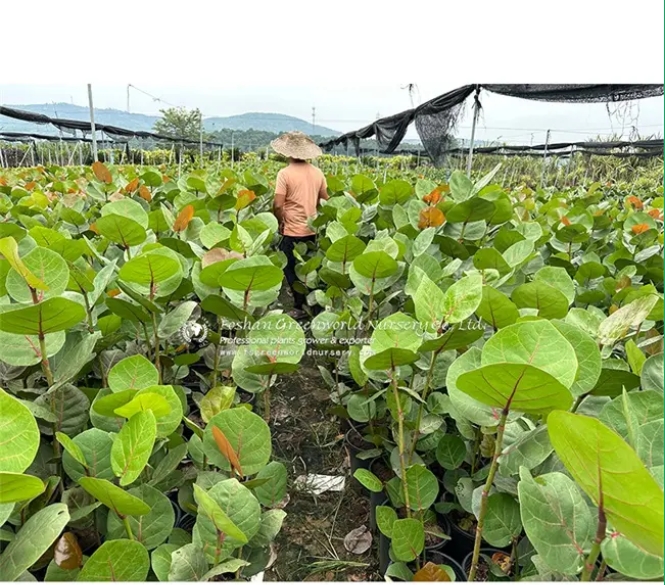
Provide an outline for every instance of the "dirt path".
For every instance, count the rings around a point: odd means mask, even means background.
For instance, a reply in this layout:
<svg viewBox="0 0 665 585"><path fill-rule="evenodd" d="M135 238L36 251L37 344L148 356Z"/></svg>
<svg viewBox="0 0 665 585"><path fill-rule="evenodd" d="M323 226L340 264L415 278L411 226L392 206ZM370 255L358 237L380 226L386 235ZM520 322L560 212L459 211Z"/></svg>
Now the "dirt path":
<svg viewBox="0 0 665 585"><path fill-rule="evenodd" d="M289 474L289 490L290 500L285 509L287 516L276 543L277 560L264 577L270 581L356 581L379 580L376 541L365 554L359 555L348 552L344 545L344 538L350 531L363 525L369 526L369 503L358 484L350 475L349 464L339 420L327 412L330 407L329 392L312 357L304 356L298 371L292 374L281 376L272 392L271 425L273 448L273 459L285 464ZM343 492L328 492L318 495L296 489L294 483L297 477L305 474L343 475L347 483ZM283 302L284 307L291 300L287 298Z"/></svg>

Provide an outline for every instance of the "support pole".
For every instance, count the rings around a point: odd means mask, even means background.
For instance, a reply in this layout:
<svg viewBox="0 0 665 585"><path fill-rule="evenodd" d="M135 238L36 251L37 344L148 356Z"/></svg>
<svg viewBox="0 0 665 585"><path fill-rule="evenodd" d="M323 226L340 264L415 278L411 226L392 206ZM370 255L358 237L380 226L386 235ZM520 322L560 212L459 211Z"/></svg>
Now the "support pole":
<svg viewBox="0 0 665 585"><path fill-rule="evenodd" d="M473 158L473 154L475 139L475 133L477 121L479 116L480 106L479 98L480 88L476 87L476 92L474 96L474 111L472 123L472 128L470 144L468 156L467 160L467 164L466 175L470 178L472 166Z"/></svg>
<svg viewBox="0 0 665 585"><path fill-rule="evenodd" d="M200 168L202 169L204 165L203 160L203 121L202 112L200 112Z"/></svg>
<svg viewBox="0 0 665 585"><path fill-rule="evenodd" d="M96 131L94 117L93 99L92 94L91 84L87 84L89 105L91 126L92 146L93 161L98 161L98 156L96 136Z"/></svg>
<svg viewBox="0 0 665 585"><path fill-rule="evenodd" d="M575 148L574 145L571 145L570 155L569 158L566 170L566 178L564 181L564 187L566 184L566 180L568 179L572 165L575 152Z"/></svg>
<svg viewBox="0 0 665 585"><path fill-rule="evenodd" d="M543 163L541 179L541 188L544 188L546 174L547 162L548 148L550 136L550 131L548 128L546 135L545 145L543 159Z"/></svg>
<svg viewBox="0 0 665 585"><path fill-rule="evenodd" d="M231 169L235 168L234 167L234 134L232 131L231 136Z"/></svg>

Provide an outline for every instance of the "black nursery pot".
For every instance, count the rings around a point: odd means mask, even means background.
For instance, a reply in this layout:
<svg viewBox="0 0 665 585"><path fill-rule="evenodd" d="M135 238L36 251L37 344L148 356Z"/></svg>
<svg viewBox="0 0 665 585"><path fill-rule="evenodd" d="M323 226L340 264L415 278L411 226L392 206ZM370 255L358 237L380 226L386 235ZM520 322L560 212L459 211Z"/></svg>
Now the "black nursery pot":
<svg viewBox="0 0 665 585"><path fill-rule="evenodd" d="M461 529L455 522L453 518L442 514L437 514L437 518L439 522L446 522L449 527L449 532L447 532L451 537L450 541L447 541L446 552L449 556L453 557L457 562L462 563L467 555L474 550L475 534L471 534Z"/></svg>
<svg viewBox="0 0 665 585"><path fill-rule="evenodd" d="M190 514L186 513L180 517L179 521L176 525L176 527L180 528L188 532L191 532L196 522L196 517Z"/></svg>
<svg viewBox="0 0 665 585"><path fill-rule="evenodd" d="M170 499L173 508L175 513L175 521L174 526L178 527L182 519L183 513L179 506L177 502L172 499Z"/></svg>
<svg viewBox="0 0 665 585"><path fill-rule="evenodd" d="M462 564L464 571L464 580L468 580L468 575L471 567L473 555L473 549L465 558ZM498 552L506 553L506 551L495 548L486 548L480 548L480 555L484 555L490 557L494 554ZM495 578L491 580L496 580Z"/></svg>
<svg viewBox="0 0 665 585"><path fill-rule="evenodd" d="M358 431L352 428L345 435L345 447L349 455L351 470L351 475L358 469L368 469L372 460L363 460L358 458L357 456L359 452L375 448L374 444L366 441Z"/></svg>
<svg viewBox="0 0 665 585"><path fill-rule="evenodd" d="M438 550L426 551L426 560L434 563L438 565L444 564L450 566L453 570L457 581L466 581L467 577L467 574L460 563L450 556Z"/></svg>
<svg viewBox="0 0 665 585"><path fill-rule="evenodd" d="M440 551L431 550L425 552L425 561L430 561L438 565L444 564L449 566L454 570L456 581L461 582L466 581L466 573L461 565L456 560ZM379 570L381 575L384 576L386 571L391 563L388 552L390 544L388 539L382 535L382 537L379 542Z"/></svg>

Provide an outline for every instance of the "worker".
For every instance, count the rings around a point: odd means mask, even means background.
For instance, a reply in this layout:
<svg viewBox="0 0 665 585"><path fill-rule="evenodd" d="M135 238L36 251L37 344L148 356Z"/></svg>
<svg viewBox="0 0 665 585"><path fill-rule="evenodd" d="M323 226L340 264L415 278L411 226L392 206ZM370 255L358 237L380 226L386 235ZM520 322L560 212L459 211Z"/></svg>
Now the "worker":
<svg viewBox="0 0 665 585"><path fill-rule="evenodd" d="M303 319L307 314L303 308L306 299L305 295L295 289L294 284L298 280L295 272L296 262L293 248L300 242L315 242L315 233L311 228L310 221L315 218L320 201L328 199L326 179L321 170L307 162L321 155L322 151L309 137L300 132L287 132L270 143L274 151L290 160L288 166L279 171L276 182L273 211L278 221L281 238L279 248L286 255L287 261L285 276L293 295L294 307L288 314L295 319Z"/></svg>

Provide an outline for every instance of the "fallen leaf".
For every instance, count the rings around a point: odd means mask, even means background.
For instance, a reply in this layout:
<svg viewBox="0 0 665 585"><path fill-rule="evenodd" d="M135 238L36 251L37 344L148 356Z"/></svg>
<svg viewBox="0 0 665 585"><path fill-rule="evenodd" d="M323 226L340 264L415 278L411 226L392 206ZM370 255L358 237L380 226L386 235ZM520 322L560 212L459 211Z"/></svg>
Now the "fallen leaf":
<svg viewBox="0 0 665 585"><path fill-rule="evenodd" d="M372 540L372 534L364 525L349 532L344 539L344 545L347 551L359 555L364 553L371 548Z"/></svg>
<svg viewBox="0 0 665 585"><path fill-rule="evenodd" d="M450 577L446 571L441 568L441 567L430 561L425 564L421 569L416 572L413 578L413 581L426 582L447 582L451 581Z"/></svg>
<svg viewBox="0 0 665 585"><path fill-rule="evenodd" d="M75 535L71 532L66 532L60 537L56 543L54 551L54 560L57 566L65 570L72 570L78 568L82 565L82 551Z"/></svg>

